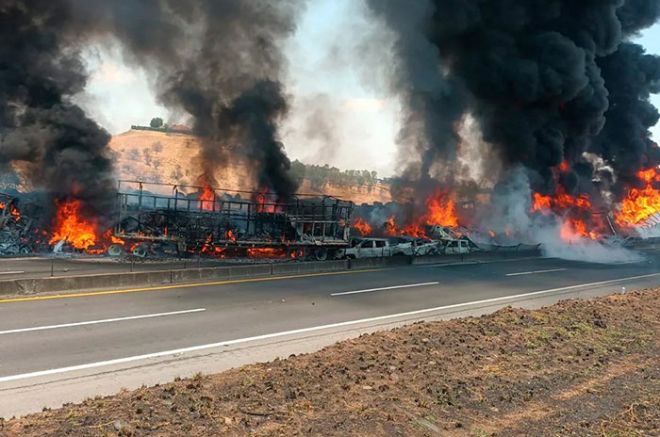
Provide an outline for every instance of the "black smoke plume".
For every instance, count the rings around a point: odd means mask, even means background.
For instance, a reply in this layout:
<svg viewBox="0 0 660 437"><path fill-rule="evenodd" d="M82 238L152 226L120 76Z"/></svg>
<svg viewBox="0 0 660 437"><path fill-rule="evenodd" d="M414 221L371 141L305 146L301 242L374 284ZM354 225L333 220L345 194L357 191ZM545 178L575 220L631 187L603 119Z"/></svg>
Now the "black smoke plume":
<svg viewBox="0 0 660 437"><path fill-rule="evenodd" d="M443 74L438 50L425 33L431 27L433 6L427 1L412 2L370 0L370 6L389 26L396 33L395 50L398 55L393 67L393 80L392 86L402 94L405 104L402 116L403 127L399 133L398 142L406 147L414 147L419 163L411 162L403 171L403 178L393 185L398 190L410 179L422 180L429 177L434 164L454 160L458 140L455 127L466 110L465 93L460 83L453 77ZM448 169L440 169L443 179L451 178L452 174ZM411 159L410 150L405 150L402 154L404 158Z"/></svg>
<svg viewBox="0 0 660 437"><path fill-rule="evenodd" d="M230 155L238 155L251 164L258 182L284 198L298 188L288 173L290 163L279 140L277 124L287 111L287 99L279 80L284 64L279 44L294 30L295 4L291 2L264 2L256 0L195 0L184 2L170 0L116 1L86 0L4 0L0 4L0 164L6 171L18 167L33 186L44 188L55 200L76 195L90 209L89 214L100 216L110 213L113 199L112 166L107 147L110 136L72 102L72 97L84 89L87 77L81 56L81 47L114 39L123 46L126 60L153 73L161 101L170 107L187 111L194 119L194 130L204 139L200 157L205 179L213 184L215 171L227 163Z"/></svg>
<svg viewBox="0 0 660 437"><path fill-rule="evenodd" d="M371 0L370 5L396 35L397 64L394 72L399 92L405 96L409 112L404 119L404 132L411 128L428 142L421 160L423 170L433 167L433 160L454 155L456 146L454 122L467 111L478 119L485 141L496 149L506 169L521 165L529 170L534 190L553 191L555 182L553 169L566 160L573 169L559 181L569 191L592 192L592 166L584 157L585 152L599 153L612 164L618 184L630 182L630 169L659 164L657 151L649 140L648 127L656 122L655 110L648 102L648 94L657 90L657 57L644 55L625 41L627 37L656 22L660 11L660 0L575 1L571 0L430 0L415 2L415 8L401 0ZM618 135L637 135L615 145ZM409 96L426 95L422 106ZM412 117L422 121L422 128L408 122ZM440 93L432 94L433 84L442 84ZM629 86L623 86L626 80L633 81ZM618 186L615 193L624 191Z"/></svg>
<svg viewBox="0 0 660 437"><path fill-rule="evenodd" d="M203 138L200 156L204 180L212 182L216 171L226 165L231 157L238 155L252 164L252 168L259 183L283 197L293 194L297 186L289 174L290 163L279 140L276 124L288 109L287 100L280 79L285 67L280 45L295 29L296 1L265 2L258 0L195 0L180 2L171 0L138 2L119 0L111 2L71 0L80 5L101 30L113 34L123 45L128 61L146 68L154 73L160 101L171 108L184 110L194 118L194 132Z"/></svg>
<svg viewBox="0 0 660 437"><path fill-rule="evenodd" d="M83 110L71 102L71 98L85 87L86 76L76 41L77 34L84 26L75 21L75 12L64 3L42 0L6 0L0 3L0 171L6 171L16 166L31 186L45 190L53 200L61 200L73 196L84 201L88 213L101 217L109 212L113 201L112 166L106 146L111 136L85 115Z"/></svg>
<svg viewBox="0 0 660 437"><path fill-rule="evenodd" d="M660 93L660 57L646 54L640 45L625 42L613 53L598 60L607 87L610 93L610 107L605 115L607 120L604 129L595 139L590 149L611 163L614 173L600 175L616 192L612 193L618 198L625 194L624 189L641 183L635 173L640 169L646 169L660 164L660 149L651 139L649 129L657 123L660 118L658 111L649 101L650 93Z"/></svg>

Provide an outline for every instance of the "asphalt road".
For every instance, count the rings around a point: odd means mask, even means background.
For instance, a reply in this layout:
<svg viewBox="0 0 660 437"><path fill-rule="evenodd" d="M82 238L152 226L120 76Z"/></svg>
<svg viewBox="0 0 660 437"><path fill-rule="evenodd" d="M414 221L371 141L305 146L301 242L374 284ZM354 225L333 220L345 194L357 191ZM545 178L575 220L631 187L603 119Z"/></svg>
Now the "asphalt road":
<svg viewBox="0 0 660 437"><path fill-rule="evenodd" d="M0 392L4 383L30 377L33 372L58 372L62 368L138 356L244 338L451 305L547 290L589 288L613 291L660 285L660 255L654 253L645 263L604 265L549 259L534 259L459 266L413 266L361 272L352 271L291 278L249 280L225 285L194 285L90 296L68 295L33 301L0 300Z"/></svg>

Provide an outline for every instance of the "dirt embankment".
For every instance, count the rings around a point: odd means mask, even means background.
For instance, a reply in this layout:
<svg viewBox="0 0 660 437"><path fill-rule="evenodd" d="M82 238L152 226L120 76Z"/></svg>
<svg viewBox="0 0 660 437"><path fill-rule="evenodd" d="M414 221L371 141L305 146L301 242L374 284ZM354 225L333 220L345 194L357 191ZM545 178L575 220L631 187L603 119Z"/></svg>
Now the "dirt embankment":
<svg viewBox="0 0 660 437"><path fill-rule="evenodd" d="M169 184L195 185L201 173L201 166L198 160L198 153L201 147L199 137L180 133L170 133L142 130L131 130L111 138L110 147L113 153L119 178L126 180L142 180L146 182L155 182ZM309 180L304 179L298 191L307 194L324 194L352 200L358 204L380 202L386 203L391 201L390 186L383 183L373 185L351 186L336 186L329 184L316 188ZM236 190L254 190L260 188L253 186L254 179L250 174L248 166L237 160L218 170L215 176L221 188Z"/></svg>
<svg viewBox="0 0 660 437"><path fill-rule="evenodd" d="M505 309L488 316L443 322L423 323L343 342L313 354L244 367L213 376L203 376L90 401L2 423L0 436L87 435L367 435L550 436L561 435L644 436L658 435L660 420L660 288L588 301L566 301L542 310Z"/></svg>

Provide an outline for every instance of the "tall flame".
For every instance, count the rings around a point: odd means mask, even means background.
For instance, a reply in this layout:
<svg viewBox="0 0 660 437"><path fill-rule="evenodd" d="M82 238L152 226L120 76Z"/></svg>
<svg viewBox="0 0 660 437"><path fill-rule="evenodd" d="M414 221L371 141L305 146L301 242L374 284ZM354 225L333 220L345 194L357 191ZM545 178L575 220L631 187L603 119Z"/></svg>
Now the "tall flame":
<svg viewBox="0 0 660 437"><path fill-rule="evenodd" d="M643 189L634 188L630 189L625 199L621 202L620 211L615 214L615 220L617 224L624 227L639 224L660 211L660 190L654 188L654 182L660 182L660 174L654 167L646 170L641 170L637 173L637 177L646 184Z"/></svg>
<svg viewBox="0 0 660 437"><path fill-rule="evenodd" d="M82 201L75 199L59 201L54 202L57 210L53 223L53 233L49 241L50 244L55 244L63 239L76 249L86 250L95 245L97 241L98 229L98 223L93 219L88 219L83 217L81 212L82 206Z"/></svg>
<svg viewBox="0 0 660 437"><path fill-rule="evenodd" d="M537 192L533 193L532 200L532 204L530 208L530 213L540 213L545 215L554 214L561 218L560 237L563 241L570 242L582 238L597 240L601 232L605 230L601 215L594 212L591 199L587 194L580 194L573 196L567 193L562 185L557 185L556 192L552 195L544 195ZM561 170L564 171L568 169L562 162Z"/></svg>
<svg viewBox="0 0 660 437"><path fill-rule="evenodd" d="M451 199L447 193L441 191L437 191L427 199L426 204L427 210L425 216L422 218L427 225L435 225L451 227L457 227L459 223L456 213L455 202Z"/></svg>
<svg viewBox="0 0 660 437"><path fill-rule="evenodd" d="M205 210L212 211L214 208L214 204L216 196L214 191L211 186L206 183L205 182L199 195L200 205L200 209Z"/></svg>
<svg viewBox="0 0 660 437"><path fill-rule="evenodd" d="M357 217L359 218L355 219L352 225L354 229L356 229L361 236L366 236L371 234L373 230L371 225L367 222L361 218Z"/></svg>
<svg viewBox="0 0 660 437"><path fill-rule="evenodd" d="M560 230L560 236L563 241L571 242L572 241L581 238L587 238L593 240L598 240L598 233L593 230L589 230L587 224L584 220L575 218L565 218L562 223Z"/></svg>
<svg viewBox="0 0 660 437"><path fill-rule="evenodd" d="M449 193L438 190L428 197L425 202L426 210L418 219L402 227L397 224L394 216L390 216L384 225L385 234L389 236L396 236L401 235L419 238L428 238L426 226L434 226L455 227L459 226L459 221L457 216L455 203L450 197Z"/></svg>

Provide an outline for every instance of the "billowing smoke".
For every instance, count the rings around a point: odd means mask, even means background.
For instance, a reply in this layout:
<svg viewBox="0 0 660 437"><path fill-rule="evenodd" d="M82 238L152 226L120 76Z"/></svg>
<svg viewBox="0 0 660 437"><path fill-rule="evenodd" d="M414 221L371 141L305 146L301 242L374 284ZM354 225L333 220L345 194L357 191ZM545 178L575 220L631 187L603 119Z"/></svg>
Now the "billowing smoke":
<svg viewBox="0 0 660 437"><path fill-rule="evenodd" d="M660 14L660 0L623 0L577 2L572 0L521 0L499 1L459 0L427 0L411 3L403 0L370 0L370 4L376 17L381 17L396 35L396 63L392 72L396 88L407 107L400 142L409 151L413 145L420 153L419 173L405 175L418 178L439 177L433 170L440 160L451 159L456 153L456 122L467 112L478 121L484 140L495 148L505 169L523 166L528 172L534 191L551 192L559 182L566 191L599 194L592 182L594 170L590 161L584 157L585 152L596 153L613 166L614 176L610 181L615 195L621 195L632 179L631 174L642 166L656 166L659 162L657 149L649 139L648 127L657 122L657 113L648 100L649 93L658 91L658 57L643 54L638 46L624 42L627 37L655 22ZM571 167L557 179L553 170L564 161ZM420 138L420 144L411 143L411 138ZM451 175L444 179L451 184Z"/></svg>
<svg viewBox="0 0 660 437"><path fill-rule="evenodd" d="M442 71L442 66L436 47L424 32L432 26L433 6L427 0L415 2L372 0L370 5L387 23L396 32L395 49L399 57L394 63L392 86L401 92L405 105L402 117L403 126L397 140L407 148L413 147L420 159L419 166L412 165L405 170L411 176L422 178L430 175L432 165L455 159L457 138L455 127L465 111L465 97L460 83ZM450 176L446 171L441 175L445 177ZM410 149L404 155L410 157Z"/></svg>
<svg viewBox="0 0 660 437"><path fill-rule="evenodd" d="M650 138L649 128L655 125L660 118L658 111L648 100L650 93L660 93L660 58L646 54L641 46L627 42L622 44L614 53L598 60L607 87L610 93L610 106L606 114L607 122L603 130L595 139L590 149L612 165L614 172L599 175L605 184L604 188L613 187L615 197L620 198L625 187L634 186L640 182L635 173L638 169L651 167L660 163L660 149ZM610 174L614 175L617 179L612 181Z"/></svg>
<svg viewBox="0 0 660 437"><path fill-rule="evenodd" d="M162 102L174 109L187 111L194 118L194 131L203 138L203 149L199 156L204 178L212 184L215 174L232 155L250 163L258 184L283 196L291 195L298 188L288 173L290 163L279 140L277 125L288 109L287 97L279 80L285 66L279 44L293 31L296 8L292 2L264 2L256 0L198 0L182 2L170 0L118 1L84 0L11 0L0 3L0 161L3 171L19 171L32 186L45 188L55 200L73 195L83 201L93 215L100 216L110 213L113 197L112 166L107 147L110 136L72 102L72 97L84 90L87 76L81 56L81 48L113 39L120 42L128 62L145 68L153 74L155 87Z"/></svg>
<svg viewBox="0 0 660 437"><path fill-rule="evenodd" d="M2 1L0 5L0 172L17 170L32 187L43 189L53 198L60 200L73 196L85 201L89 214L100 215L108 211L112 201L112 166L106 146L110 138L109 134L86 116L83 110L71 102L71 98L85 87L86 77L76 38L82 27L74 18L74 11L61 2L38 0Z"/></svg>
<svg viewBox="0 0 660 437"><path fill-rule="evenodd" d="M226 164L230 158L237 156L249 162L259 185L285 197L291 195L297 187L288 173L290 164L279 138L277 126L288 109L287 98L280 80L285 65L280 45L295 29L296 1L266 2L255 0L196 0L185 2L152 0L140 3L136 8L134 2L125 0L111 2L71 0L78 4L100 28L118 38L125 48L127 60L154 73L157 92L162 102L173 109L183 109L194 118L194 132L203 138L200 158L204 180L214 182L214 174Z"/></svg>

